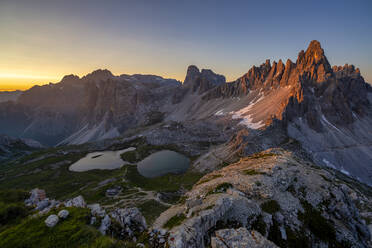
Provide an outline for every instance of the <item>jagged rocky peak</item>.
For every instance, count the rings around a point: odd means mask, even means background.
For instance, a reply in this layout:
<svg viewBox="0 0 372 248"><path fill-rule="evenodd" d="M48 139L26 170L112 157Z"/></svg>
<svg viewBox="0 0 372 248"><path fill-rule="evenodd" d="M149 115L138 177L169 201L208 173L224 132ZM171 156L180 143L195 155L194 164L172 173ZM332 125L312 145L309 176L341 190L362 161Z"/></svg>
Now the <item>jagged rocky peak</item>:
<svg viewBox="0 0 372 248"><path fill-rule="evenodd" d="M359 68L355 68L354 65L345 64L344 66L333 66L332 69L335 74L337 78L351 77L356 79L361 77L360 71Z"/></svg>
<svg viewBox="0 0 372 248"><path fill-rule="evenodd" d="M222 75L217 74L212 71L213 70L207 69L202 69L201 71L194 65L190 65L187 70L187 73L184 81L183 86L192 90L192 92L197 92L201 94L209 90L210 89L225 83L226 81L225 77Z"/></svg>
<svg viewBox="0 0 372 248"><path fill-rule="evenodd" d="M72 74L68 74L70 75L65 75L60 82L61 83L67 84L74 83L78 82L80 79L80 77L76 75Z"/></svg>
<svg viewBox="0 0 372 248"><path fill-rule="evenodd" d="M314 40L310 42L309 46L305 53L303 50L299 53L298 58L296 63L296 67L300 74L305 74L309 80L319 83L327 81L332 75L332 70L330 65L326 57L319 41Z"/></svg>
<svg viewBox="0 0 372 248"><path fill-rule="evenodd" d="M91 80L96 82L101 81L106 81L106 80L114 78L114 75L109 70L105 69L99 69L90 73L83 77L83 79L87 80Z"/></svg>
<svg viewBox="0 0 372 248"><path fill-rule="evenodd" d="M200 71L198 67L194 65L190 65L187 70L187 73L184 81L184 85L186 86L193 81L199 76L200 76Z"/></svg>

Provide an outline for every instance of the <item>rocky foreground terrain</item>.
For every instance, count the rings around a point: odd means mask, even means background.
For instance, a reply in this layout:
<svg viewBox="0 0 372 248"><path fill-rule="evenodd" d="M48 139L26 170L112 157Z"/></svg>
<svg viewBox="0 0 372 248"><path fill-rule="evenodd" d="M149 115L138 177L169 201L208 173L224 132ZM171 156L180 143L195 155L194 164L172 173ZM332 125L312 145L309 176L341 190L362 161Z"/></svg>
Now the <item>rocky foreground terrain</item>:
<svg viewBox="0 0 372 248"><path fill-rule="evenodd" d="M155 222L154 227L160 227L173 219L175 224L170 228L168 241L171 247L205 247L209 244L214 247L367 247L370 243L370 231L361 216L368 213L361 213L356 206L362 211L368 212L371 205L370 191L367 195L353 184L346 184L337 177L338 172L325 170L299 159L289 152L281 149L271 149L249 157L243 158L238 162L203 176L190 191L185 194L185 203L174 206L163 213ZM277 245L272 244L270 240Z"/></svg>

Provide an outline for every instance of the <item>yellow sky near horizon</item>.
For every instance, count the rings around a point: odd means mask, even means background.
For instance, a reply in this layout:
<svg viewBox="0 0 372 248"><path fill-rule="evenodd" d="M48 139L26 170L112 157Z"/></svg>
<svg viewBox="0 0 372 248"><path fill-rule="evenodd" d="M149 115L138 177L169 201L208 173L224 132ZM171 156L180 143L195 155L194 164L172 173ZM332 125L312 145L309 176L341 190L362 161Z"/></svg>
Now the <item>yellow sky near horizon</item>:
<svg viewBox="0 0 372 248"><path fill-rule="evenodd" d="M0 71L0 91L26 90L30 88L35 85L42 85L47 84L50 82L55 82L53 83L60 81L61 77L33 75L21 75L17 74L1 73Z"/></svg>
<svg viewBox="0 0 372 248"><path fill-rule="evenodd" d="M65 75L72 74L70 73L62 74L56 75L58 76L42 75L23 74L5 73L0 71L0 92L5 91L26 90L36 85L43 85L51 83L56 83L60 81ZM153 73L140 73L143 74L152 74L161 76L165 78L173 78L183 82L186 72L185 70L185 74L173 75L161 75ZM72 73L80 77L81 77L95 70L93 70L86 73ZM231 81L236 79L231 75L227 76L227 81ZM371 84L372 80L368 80L368 78L364 78L366 82ZM115 75L119 75L123 73L117 73L111 72ZM135 73L125 73L128 74L137 74Z"/></svg>

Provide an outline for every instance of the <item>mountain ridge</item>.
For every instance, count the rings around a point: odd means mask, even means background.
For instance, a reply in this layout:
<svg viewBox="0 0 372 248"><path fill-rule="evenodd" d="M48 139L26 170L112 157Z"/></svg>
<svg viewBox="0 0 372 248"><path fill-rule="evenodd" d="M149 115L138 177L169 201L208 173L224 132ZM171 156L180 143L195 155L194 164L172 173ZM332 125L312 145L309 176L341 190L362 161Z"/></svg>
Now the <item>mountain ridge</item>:
<svg viewBox="0 0 372 248"><path fill-rule="evenodd" d="M307 49L299 52L296 63L288 59L284 65L282 60L271 63L269 59L259 66L253 66L244 75L233 82L226 82L225 77L207 69L200 69L193 65L188 67L184 82L152 75L124 75L114 76L108 69L99 69L82 77L67 74L59 83L34 87L20 95L17 101L0 104L1 113L0 128L10 135L36 139L48 145L65 144L79 144L117 137L136 128L150 128L161 123L189 123L197 129L207 123L213 132L227 132L230 136L243 128L265 132L270 126L280 126L289 137L298 140L304 148L317 163L336 168L361 177L363 181L372 183L372 173L369 169L369 164L372 136L368 130L372 125L372 114L370 108L372 100L372 88L364 81L359 69L349 65L331 67L319 41L311 41ZM269 143L273 146L276 142L261 143L263 149ZM352 152L349 147L360 147ZM339 154L341 148L346 151ZM244 151L249 155L250 149Z"/></svg>

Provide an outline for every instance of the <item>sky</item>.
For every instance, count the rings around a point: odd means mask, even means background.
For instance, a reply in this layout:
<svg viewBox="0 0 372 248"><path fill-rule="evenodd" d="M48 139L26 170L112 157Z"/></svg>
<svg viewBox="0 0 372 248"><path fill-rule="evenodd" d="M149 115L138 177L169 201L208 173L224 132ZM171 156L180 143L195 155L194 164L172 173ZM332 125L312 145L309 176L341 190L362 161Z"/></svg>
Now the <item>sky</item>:
<svg viewBox="0 0 372 248"><path fill-rule="evenodd" d="M0 0L0 90L26 89L33 85L59 81L64 75L71 74L82 76L99 68L108 69L116 75L141 73L158 75L183 81L188 65L193 64L201 68L209 68L217 73L225 75L228 81L232 81L244 74L254 65L259 65L267 59L276 60L282 59L295 61L300 50L305 50L311 40L319 40L331 65L353 64L359 68L366 81L372 82L372 0L336 1L328 0L289 1L210 0L189 1L161 0L96 1L56 0Z"/></svg>

